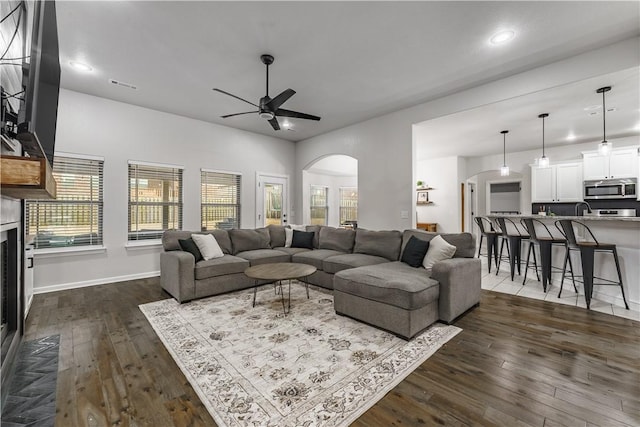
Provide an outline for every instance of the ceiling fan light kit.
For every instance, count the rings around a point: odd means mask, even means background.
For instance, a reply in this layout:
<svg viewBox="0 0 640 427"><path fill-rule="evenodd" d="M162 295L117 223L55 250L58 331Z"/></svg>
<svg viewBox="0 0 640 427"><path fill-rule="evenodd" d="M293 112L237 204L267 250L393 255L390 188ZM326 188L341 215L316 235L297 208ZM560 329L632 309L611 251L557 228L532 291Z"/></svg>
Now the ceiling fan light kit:
<svg viewBox="0 0 640 427"><path fill-rule="evenodd" d="M543 113L538 116L538 118L542 118L542 155L540 159L538 161L538 167L542 168L546 168L549 167L549 159L545 154L545 118L549 116L549 114L547 113Z"/></svg>
<svg viewBox="0 0 640 427"><path fill-rule="evenodd" d="M607 111L605 103L605 93L611 90L611 86L608 86L597 89L596 93L602 93L602 105L603 127L603 140L599 143L598 148L599 153L604 156L608 156L612 148L612 144L606 140L606 111Z"/></svg>
<svg viewBox="0 0 640 427"><path fill-rule="evenodd" d="M500 132L503 136L503 164L500 170L501 177L502 176L509 176L510 172L509 168L506 164L506 135L509 131L508 130L504 130Z"/></svg>
<svg viewBox="0 0 640 427"><path fill-rule="evenodd" d="M257 108L258 110L231 114L221 116L221 118L227 118L242 115L258 113L258 116L268 121L274 130L280 130L280 126L276 117L284 117L320 121L320 117L304 113L283 109L279 108L283 104L297 92L291 89L285 90L274 98L269 98L269 67L274 61L274 56L267 54L260 55L261 62L266 65L266 95L259 100L259 105L225 91L215 88L213 90L232 97L249 104Z"/></svg>

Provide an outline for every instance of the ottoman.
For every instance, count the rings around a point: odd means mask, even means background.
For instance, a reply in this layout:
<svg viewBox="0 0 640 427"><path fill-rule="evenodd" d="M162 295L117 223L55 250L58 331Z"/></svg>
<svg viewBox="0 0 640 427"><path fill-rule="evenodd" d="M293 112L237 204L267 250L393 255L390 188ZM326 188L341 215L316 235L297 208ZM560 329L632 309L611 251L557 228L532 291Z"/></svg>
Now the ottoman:
<svg viewBox="0 0 640 427"><path fill-rule="evenodd" d="M334 306L336 313L350 317L393 333L408 340L435 322L438 318L439 282L431 278L429 272L422 268L414 268L402 262L391 262L343 270L334 275Z"/></svg>

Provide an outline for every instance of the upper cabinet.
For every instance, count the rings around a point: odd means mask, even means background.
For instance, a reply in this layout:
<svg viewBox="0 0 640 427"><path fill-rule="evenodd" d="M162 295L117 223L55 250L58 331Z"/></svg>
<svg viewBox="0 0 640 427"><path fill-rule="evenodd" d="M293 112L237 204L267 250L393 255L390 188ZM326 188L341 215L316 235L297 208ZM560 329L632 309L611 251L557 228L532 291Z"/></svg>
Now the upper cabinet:
<svg viewBox="0 0 640 427"><path fill-rule="evenodd" d="M638 149L634 147L632 148L625 148L613 150L608 156L603 156L596 152L587 152L583 153L584 175L584 180L616 179L621 178L632 178L638 176Z"/></svg>
<svg viewBox="0 0 640 427"><path fill-rule="evenodd" d="M540 168L536 166L532 166L532 203L567 202L573 202L582 201L582 163L575 163L567 163L552 165L546 168Z"/></svg>

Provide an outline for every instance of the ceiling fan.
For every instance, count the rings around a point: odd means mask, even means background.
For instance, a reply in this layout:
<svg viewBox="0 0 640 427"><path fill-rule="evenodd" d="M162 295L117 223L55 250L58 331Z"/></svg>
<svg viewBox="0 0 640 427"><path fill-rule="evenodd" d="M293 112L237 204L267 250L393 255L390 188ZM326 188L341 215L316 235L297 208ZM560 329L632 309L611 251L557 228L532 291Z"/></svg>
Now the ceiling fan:
<svg viewBox="0 0 640 427"><path fill-rule="evenodd" d="M231 114L221 116L221 118L227 118L240 115L258 113L260 117L266 119L276 131L281 129L276 117L287 117L319 121L320 117L309 114L278 108L283 104L292 96L297 92L291 89L285 90L274 98L269 97L269 67L274 61L273 55L264 54L260 56L262 63L266 65L266 95L259 100L259 106L253 103L223 90L215 88L213 90L235 98L258 108L258 110Z"/></svg>

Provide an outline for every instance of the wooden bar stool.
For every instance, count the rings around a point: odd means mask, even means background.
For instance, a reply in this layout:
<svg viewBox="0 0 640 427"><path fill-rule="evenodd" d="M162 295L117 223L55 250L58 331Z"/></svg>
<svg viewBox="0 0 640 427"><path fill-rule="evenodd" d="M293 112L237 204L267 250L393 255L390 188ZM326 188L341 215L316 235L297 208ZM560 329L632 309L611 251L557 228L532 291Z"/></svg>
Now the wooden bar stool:
<svg viewBox="0 0 640 427"><path fill-rule="evenodd" d="M552 266L552 249L553 245L561 245L566 248L566 239L554 236L546 225L542 221L532 218L526 218L521 220L521 224L525 227L530 237L523 284L525 283L529 264L529 258L532 251L534 256L534 264L535 262L535 246L539 247L543 289L545 293L547 290L547 285L551 283L551 274L553 268L560 269ZM542 230L545 235L541 235L537 232ZM573 268L570 263L571 272L573 278ZM537 265L535 265L537 275Z"/></svg>
<svg viewBox="0 0 640 427"><path fill-rule="evenodd" d="M559 220L560 228L566 238L568 250L579 250L581 258L582 270L582 277L584 286L586 305L589 310L594 285L607 285L620 287L624 303L627 310L629 309L625 296L621 271L616 246L615 244L604 243L598 242L589 228L582 222L571 220ZM594 275L594 258L595 252L609 252L613 255L616 267L618 278L618 282L611 280L598 277ZM582 227L593 241L578 241L574 231L574 226ZM566 262L563 271L563 280L566 270ZM594 283L594 278L603 282L598 283ZM560 292L562 291L562 280Z"/></svg>
<svg viewBox="0 0 640 427"><path fill-rule="evenodd" d="M502 240L499 253L496 275L499 273L500 264L502 260L502 253L506 242L507 246L507 251L509 259L511 278L513 281L515 271L516 263L519 276L521 273L520 267L521 261L521 247L522 241L528 239L529 235L518 227L516 223L510 219L505 217L497 217L496 220L499 225L501 233L500 236Z"/></svg>
<svg viewBox="0 0 640 427"><path fill-rule="evenodd" d="M484 217L475 217L474 220L478 226L480 231L480 239L477 257L480 257L482 248L483 238L486 238L487 242L488 272L491 272L491 262L493 256L496 267L498 264L498 255L497 238L500 233L494 229L493 224L490 220Z"/></svg>

